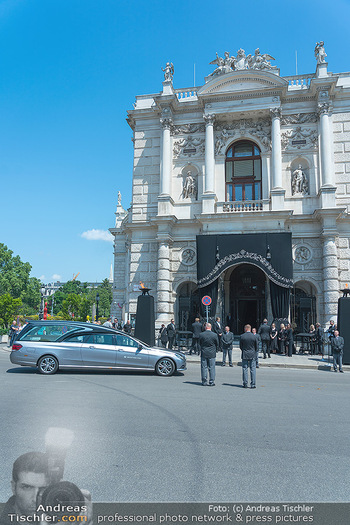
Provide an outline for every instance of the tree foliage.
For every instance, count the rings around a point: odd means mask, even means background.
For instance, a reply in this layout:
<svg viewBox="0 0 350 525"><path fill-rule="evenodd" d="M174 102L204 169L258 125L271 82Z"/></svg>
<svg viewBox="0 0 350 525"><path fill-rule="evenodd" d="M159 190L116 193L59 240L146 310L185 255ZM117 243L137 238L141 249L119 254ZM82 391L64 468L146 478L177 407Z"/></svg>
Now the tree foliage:
<svg viewBox="0 0 350 525"><path fill-rule="evenodd" d="M0 242L0 295L8 293L15 298L21 297L22 293L25 293L29 284L31 267L29 263L22 262L19 256L13 256L13 252L7 248L8 247Z"/></svg>
<svg viewBox="0 0 350 525"><path fill-rule="evenodd" d="M15 318L19 315L22 303L21 298L14 298L8 293L0 295L0 322L6 327L4 328L9 328L9 326Z"/></svg>

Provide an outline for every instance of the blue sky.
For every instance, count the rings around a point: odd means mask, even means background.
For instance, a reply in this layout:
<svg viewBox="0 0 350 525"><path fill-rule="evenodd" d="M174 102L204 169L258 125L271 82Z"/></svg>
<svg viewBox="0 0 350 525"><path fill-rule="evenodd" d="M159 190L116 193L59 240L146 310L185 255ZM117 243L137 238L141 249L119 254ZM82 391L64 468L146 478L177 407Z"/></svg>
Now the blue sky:
<svg viewBox="0 0 350 525"><path fill-rule="evenodd" d="M0 240L32 266L32 275L49 282L56 279L67 280L77 273L82 281L99 281L109 276L113 246L108 240L95 239L92 230L107 231L114 223L118 189L122 194L122 205L128 209L131 198L132 158L131 131L125 120L127 110L131 109L136 95L161 91L163 76L161 69L168 60L175 65L174 88L193 87L193 68L196 64L196 86L201 85L214 67L208 63L227 49L233 56L240 47L252 54L256 48L275 57L282 75L295 75L295 51L298 57L298 74L315 72L314 45L324 39L330 72L350 71L348 39L350 12L350 2L342 0L326 1L237 1L179 0L175 2L123 0L0 0Z"/></svg>

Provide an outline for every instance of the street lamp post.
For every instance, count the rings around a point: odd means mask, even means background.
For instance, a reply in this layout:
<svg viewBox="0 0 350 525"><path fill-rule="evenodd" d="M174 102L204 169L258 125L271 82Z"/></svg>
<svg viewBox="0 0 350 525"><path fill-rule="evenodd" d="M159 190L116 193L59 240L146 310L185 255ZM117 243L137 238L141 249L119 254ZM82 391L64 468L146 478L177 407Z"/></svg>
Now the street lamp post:
<svg viewBox="0 0 350 525"><path fill-rule="evenodd" d="M98 321L99 315L99 294L97 291L96 298L96 322Z"/></svg>
<svg viewBox="0 0 350 525"><path fill-rule="evenodd" d="M39 320L43 320L44 314L44 299L46 291L46 289L44 285L43 284L40 288L41 299L39 313Z"/></svg>

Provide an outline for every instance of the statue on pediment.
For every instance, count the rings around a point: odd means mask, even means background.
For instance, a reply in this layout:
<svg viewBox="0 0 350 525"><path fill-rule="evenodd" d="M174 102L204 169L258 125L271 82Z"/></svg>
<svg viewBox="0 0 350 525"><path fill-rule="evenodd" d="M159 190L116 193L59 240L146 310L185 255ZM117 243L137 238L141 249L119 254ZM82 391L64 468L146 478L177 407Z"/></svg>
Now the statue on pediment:
<svg viewBox="0 0 350 525"><path fill-rule="evenodd" d="M253 56L249 55L248 54L247 60L248 58L248 68L251 69L261 70L266 69L273 69L277 66L272 66L270 63L271 60L275 60L271 55L267 54L261 54L259 48L257 48Z"/></svg>
<svg viewBox="0 0 350 525"><path fill-rule="evenodd" d="M172 81L173 79L174 71L174 67L173 63L169 63L168 61L165 67L166 68L161 68L164 73L164 80L167 81Z"/></svg>
<svg viewBox="0 0 350 525"><path fill-rule="evenodd" d="M316 43L315 50L314 49L315 56L317 60L317 64L321 64L326 62L326 59L327 55L324 48L324 41L321 41Z"/></svg>
<svg viewBox="0 0 350 525"><path fill-rule="evenodd" d="M216 58L209 64L214 64L218 67L208 76L211 77L235 71L250 69L258 70L273 69L277 69L276 66L272 66L270 62L272 60L276 60L272 56L266 53L261 55L259 47L256 49L254 55L246 55L244 49L240 48L237 52L237 56L230 56L229 52L225 52L224 57L220 57L216 52Z"/></svg>
<svg viewBox="0 0 350 525"><path fill-rule="evenodd" d="M213 76L226 73L233 71L234 67L234 65L235 57L230 57L229 51L228 53L227 50L224 54L224 58L220 57L217 52L216 54L216 58L212 61L211 60L210 64L214 64L218 66L209 76Z"/></svg>

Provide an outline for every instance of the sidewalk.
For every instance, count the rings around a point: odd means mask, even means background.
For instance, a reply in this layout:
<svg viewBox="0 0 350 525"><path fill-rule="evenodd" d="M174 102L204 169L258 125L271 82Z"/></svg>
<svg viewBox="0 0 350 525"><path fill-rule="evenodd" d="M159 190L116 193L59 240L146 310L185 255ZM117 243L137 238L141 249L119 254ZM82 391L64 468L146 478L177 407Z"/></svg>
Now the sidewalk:
<svg viewBox="0 0 350 525"><path fill-rule="evenodd" d="M263 359L262 354L259 354L259 365L261 368L270 367L274 367L300 369L329 370L333 370L332 366L333 360L332 356L330 356L329 361L327 355L321 358L321 356L304 354L293 354L292 358L278 354L271 354L271 358ZM234 347L232 353L232 361L234 366L241 366L241 352L238 347ZM193 354L189 355L187 350L182 349L186 356L187 363L195 362L200 363L200 356ZM4 352L9 354L11 350L6 343L0 343L0 351ZM216 362L220 365L222 362L222 353L218 351L216 358ZM350 371L350 365L343 365L344 372ZM227 360L226 366L228 366L228 358Z"/></svg>
<svg viewBox="0 0 350 525"><path fill-rule="evenodd" d="M272 367L303 369L328 370L333 370L333 358L331 355L328 361L328 357L326 354L322 359L319 355L299 354L293 354L292 358L284 355L276 354L271 354L271 358L262 359L264 358L261 352L259 355L259 368ZM232 353L232 361L234 366L241 366L241 352L238 347L234 347ZM187 362L199 362L201 358L197 355L188 355L188 351L183 351L186 355ZM217 352L216 359L217 364L222 364L222 352ZM350 365L343 365L344 371L350 371ZM228 366L228 356L226 359L226 366Z"/></svg>

